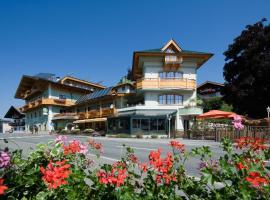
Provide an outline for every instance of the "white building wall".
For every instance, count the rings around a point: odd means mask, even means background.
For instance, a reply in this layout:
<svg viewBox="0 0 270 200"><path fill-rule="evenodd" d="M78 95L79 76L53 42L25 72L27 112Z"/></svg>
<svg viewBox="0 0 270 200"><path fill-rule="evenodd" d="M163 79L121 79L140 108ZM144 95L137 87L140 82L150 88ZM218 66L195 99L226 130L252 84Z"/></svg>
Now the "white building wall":
<svg viewBox="0 0 270 200"><path fill-rule="evenodd" d="M178 89L180 90L175 90L167 89L169 90L151 91L145 91L144 95L145 101L145 106L144 104L145 109L174 109L176 112L180 108L187 106L196 106L196 90L190 91L184 90ZM163 72L163 62L159 59L149 58L144 60L143 65L143 70L144 78L149 79L155 79L159 78L159 72ZM159 105L158 101L158 97L160 94L164 94L165 93L175 93L183 96L183 105ZM189 79L196 80L197 78L197 70L196 63L192 61L184 61L178 71L182 73L184 79ZM176 129L180 131L184 130L184 119L177 112L176 121Z"/></svg>
<svg viewBox="0 0 270 200"><path fill-rule="evenodd" d="M144 78L151 79L155 79L159 77L159 72L162 72L163 70L163 63L161 62L144 62L143 69L144 74ZM182 66L176 71L184 73L183 74L183 78L191 79L196 80L196 67L195 63L188 62L190 63L183 63Z"/></svg>

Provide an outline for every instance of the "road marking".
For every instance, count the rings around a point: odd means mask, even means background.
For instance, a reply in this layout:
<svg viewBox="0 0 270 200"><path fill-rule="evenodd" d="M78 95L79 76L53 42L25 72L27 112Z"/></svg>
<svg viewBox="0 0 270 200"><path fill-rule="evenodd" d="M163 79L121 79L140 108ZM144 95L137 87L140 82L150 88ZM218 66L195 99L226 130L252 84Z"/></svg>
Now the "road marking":
<svg viewBox="0 0 270 200"><path fill-rule="evenodd" d="M114 161L119 161L119 159L116 159L104 156L100 156L100 158L113 161L116 162ZM95 156L97 155L89 153L89 155L97 157Z"/></svg>
<svg viewBox="0 0 270 200"><path fill-rule="evenodd" d="M2 138L0 138L0 139L4 140L2 139L8 139L6 140L11 139L17 139L30 138L34 138L47 137L46 135L42 136L44 135L40 136L42 135L38 136L17 136Z"/></svg>
<svg viewBox="0 0 270 200"><path fill-rule="evenodd" d="M133 149L143 150L147 150L152 151L152 150L156 150L158 149L149 148L137 147L127 146L126 144L126 147L129 147ZM123 146L117 146L115 147L122 148L126 148Z"/></svg>

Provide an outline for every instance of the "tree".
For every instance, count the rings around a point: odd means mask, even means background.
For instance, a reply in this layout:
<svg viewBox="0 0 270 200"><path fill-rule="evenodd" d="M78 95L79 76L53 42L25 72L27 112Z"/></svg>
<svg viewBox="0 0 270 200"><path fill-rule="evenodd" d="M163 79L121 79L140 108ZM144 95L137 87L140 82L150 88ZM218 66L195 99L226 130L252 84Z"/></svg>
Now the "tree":
<svg viewBox="0 0 270 200"><path fill-rule="evenodd" d="M266 108L270 103L270 24L265 24L267 19L262 19L262 20L252 25L248 25L245 30L242 31L241 35L234 39L234 43L228 46L228 50L224 52L225 57L224 73L225 85L223 93L225 102L232 105L235 112L243 115L247 115L251 117L258 118L266 116Z"/></svg>
<svg viewBox="0 0 270 200"><path fill-rule="evenodd" d="M221 97L211 97L213 98L205 99L203 101L203 105L202 103L203 110L204 112L208 112L210 110L219 110L221 107L223 103L221 99Z"/></svg>
<svg viewBox="0 0 270 200"><path fill-rule="evenodd" d="M217 110L228 111L232 111L232 106L229 105L223 101L221 97L214 97L207 99L203 99L202 102L202 107L204 112L207 112L211 110Z"/></svg>

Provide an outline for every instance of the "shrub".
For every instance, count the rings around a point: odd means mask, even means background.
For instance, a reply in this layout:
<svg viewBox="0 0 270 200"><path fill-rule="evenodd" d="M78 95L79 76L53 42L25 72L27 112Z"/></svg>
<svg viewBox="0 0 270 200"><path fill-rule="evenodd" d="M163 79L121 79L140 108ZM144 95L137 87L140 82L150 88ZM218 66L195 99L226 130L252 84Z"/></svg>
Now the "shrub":
<svg viewBox="0 0 270 200"><path fill-rule="evenodd" d="M74 124L70 123L67 123L66 126L69 131L70 129L71 131L72 127L74 127Z"/></svg>
<svg viewBox="0 0 270 200"><path fill-rule="evenodd" d="M63 129L59 132L62 134L69 134L71 132L65 129Z"/></svg>
<svg viewBox="0 0 270 200"><path fill-rule="evenodd" d="M143 134L138 133L137 135L136 133L136 138L142 139L143 138Z"/></svg>
<svg viewBox="0 0 270 200"><path fill-rule="evenodd" d="M116 134L115 137L118 138L129 138L133 137L129 134L125 134L121 133L122 134Z"/></svg>
<svg viewBox="0 0 270 200"><path fill-rule="evenodd" d="M158 137L158 135L151 135L152 140L153 139L157 139Z"/></svg>
<svg viewBox="0 0 270 200"><path fill-rule="evenodd" d="M70 131L72 132L70 133L75 134L79 134L80 133L80 129L74 129Z"/></svg>
<svg viewBox="0 0 270 200"><path fill-rule="evenodd" d="M85 129L83 132L83 133L88 134L90 134L94 132L94 130L92 129Z"/></svg>
<svg viewBox="0 0 270 200"><path fill-rule="evenodd" d="M0 150L0 199L66 199L70 200L77 199L113 199L132 199L139 200L146 199L150 200L155 199L231 199L270 199L270 184L269 169L264 162L269 159L270 149L264 140L245 137L237 139L235 147L231 141L225 138L221 144L224 154L219 158L214 158L209 146L197 147L188 152L183 144L178 141L170 141L169 145L173 151L163 154L161 149L150 151L147 162L141 163L136 156L132 148L126 147L125 153L120 160L112 164L106 164L93 165L93 161L87 152L96 153L98 158L102 152L102 144L97 143L93 140L83 143L77 140L66 141L67 136L58 136L55 141L47 144L38 144L35 149L25 158L22 157L22 152L18 150L9 153L8 149ZM201 161L200 166L201 176L196 178L189 176L185 170L185 163L193 155Z"/></svg>

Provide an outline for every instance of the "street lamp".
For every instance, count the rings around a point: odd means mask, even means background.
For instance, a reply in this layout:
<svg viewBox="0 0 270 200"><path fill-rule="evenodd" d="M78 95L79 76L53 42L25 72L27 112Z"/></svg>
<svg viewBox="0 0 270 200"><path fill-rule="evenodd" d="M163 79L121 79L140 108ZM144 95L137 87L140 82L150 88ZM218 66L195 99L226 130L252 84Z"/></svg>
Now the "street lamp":
<svg viewBox="0 0 270 200"><path fill-rule="evenodd" d="M269 117L270 111L270 107L269 106L266 108L268 115L268 119Z"/></svg>
<svg viewBox="0 0 270 200"><path fill-rule="evenodd" d="M167 113L167 119L169 123L168 124L168 138L170 138L170 125L171 115L168 115Z"/></svg>

